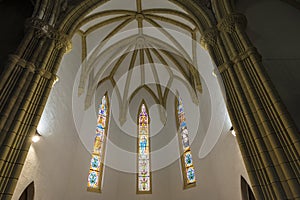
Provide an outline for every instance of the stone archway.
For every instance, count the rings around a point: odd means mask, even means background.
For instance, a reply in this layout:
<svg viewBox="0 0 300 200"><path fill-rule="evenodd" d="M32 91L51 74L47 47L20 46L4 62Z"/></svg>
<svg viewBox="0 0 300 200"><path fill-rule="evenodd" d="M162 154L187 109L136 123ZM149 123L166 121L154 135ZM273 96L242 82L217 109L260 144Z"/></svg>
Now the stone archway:
<svg viewBox="0 0 300 200"><path fill-rule="evenodd" d="M230 116L237 134L239 144L255 195L257 199L294 199L300 196L299 185L300 170L299 165L299 154L300 150L299 143L300 136L293 122L272 85L262 65L260 56L249 40L245 32L246 20L244 16L235 12L231 0L215 1L211 3L215 14L210 10L210 3L206 4L197 1L171 0L186 10L196 20L202 35L201 42L207 49L218 68L225 86L228 99L227 104ZM70 39L74 33L79 22L89 11L108 1L86 0L68 7L65 1L39 0L36 4L33 16L27 22L27 29L25 37L19 47L10 58L5 71L1 76L0 91L0 105L1 115L0 128L1 132L0 141L1 145L0 166L2 170L0 182L0 195L2 199L10 199L13 193L30 145L30 136L34 134L48 97L53 83L56 78L56 73L64 53L71 48Z"/></svg>

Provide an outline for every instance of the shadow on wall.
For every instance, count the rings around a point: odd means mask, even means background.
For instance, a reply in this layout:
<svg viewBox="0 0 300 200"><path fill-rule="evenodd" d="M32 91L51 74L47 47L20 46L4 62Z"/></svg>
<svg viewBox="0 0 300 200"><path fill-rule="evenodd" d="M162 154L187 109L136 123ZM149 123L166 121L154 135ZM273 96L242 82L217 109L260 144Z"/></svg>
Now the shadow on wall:
<svg viewBox="0 0 300 200"><path fill-rule="evenodd" d="M34 7L32 1L28 0L0 0L0 23L1 27L0 36L0 75L3 71L5 62L7 61L8 55L14 53L21 41L24 36L25 22L27 18L31 17Z"/></svg>
<svg viewBox="0 0 300 200"><path fill-rule="evenodd" d="M238 11L246 15L248 23L247 28L247 34L262 56L262 61L271 80L296 124L299 131L300 127L300 106L299 108L300 94L299 88L300 82L300 53L300 46L298 45L300 42L300 28L299 23L300 17L300 13L298 8L291 5L285 0L278 1L270 0L238 0L236 6Z"/></svg>

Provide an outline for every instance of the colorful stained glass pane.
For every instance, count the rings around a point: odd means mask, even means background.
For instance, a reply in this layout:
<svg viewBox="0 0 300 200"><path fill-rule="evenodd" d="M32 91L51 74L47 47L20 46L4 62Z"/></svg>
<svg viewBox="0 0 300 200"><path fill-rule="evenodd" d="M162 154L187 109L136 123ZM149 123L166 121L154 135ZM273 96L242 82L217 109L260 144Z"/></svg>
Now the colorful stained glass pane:
<svg viewBox="0 0 300 200"><path fill-rule="evenodd" d="M102 144L103 140L102 142L101 137L96 136L95 138L93 152L95 154L99 154L100 156L101 152Z"/></svg>
<svg viewBox="0 0 300 200"><path fill-rule="evenodd" d="M148 146L146 147L139 147L139 155L140 153L142 157L147 157L147 156L149 153L149 147Z"/></svg>
<svg viewBox="0 0 300 200"><path fill-rule="evenodd" d="M189 136L186 120L185 116L183 103L180 97L178 97L177 102L177 119L179 127L178 126L182 147L182 163L181 163L185 173L183 174L185 182L185 185L191 184L196 182L195 177L195 173L193 165L192 155L190 147Z"/></svg>
<svg viewBox="0 0 300 200"><path fill-rule="evenodd" d="M149 154L143 153L145 154L141 154L139 149L139 154L138 158L141 159L149 159Z"/></svg>
<svg viewBox="0 0 300 200"><path fill-rule="evenodd" d="M194 169L195 168L191 167L187 169L187 174L188 182L191 183L195 182L195 178Z"/></svg>
<svg viewBox="0 0 300 200"><path fill-rule="evenodd" d="M148 146L148 136L146 135L142 135L142 133L139 137L140 145L140 147L144 147Z"/></svg>
<svg viewBox="0 0 300 200"><path fill-rule="evenodd" d="M149 170L149 160L147 159L143 159L139 160L139 167L140 171L139 172L139 176L149 177L148 176L150 175Z"/></svg>
<svg viewBox="0 0 300 200"><path fill-rule="evenodd" d="M100 167L100 156L94 155L92 157L90 166L91 170L93 170L97 171Z"/></svg>
<svg viewBox="0 0 300 200"><path fill-rule="evenodd" d="M184 156L185 160L185 164L187 167L191 167L189 166L193 165L191 152L190 151L184 154L186 155Z"/></svg>
<svg viewBox="0 0 300 200"><path fill-rule="evenodd" d="M138 191L141 192L149 192L151 189L151 183L150 164L150 160L149 133L149 118L144 104L142 104L141 109L141 111L138 117L139 122L138 135L138 187Z"/></svg>
<svg viewBox="0 0 300 200"><path fill-rule="evenodd" d="M184 129L181 131L182 143L182 144L185 152L189 147L189 141L188 130L186 129Z"/></svg>
<svg viewBox="0 0 300 200"><path fill-rule="evenodd" d="M144 191L150 191L150 177L139 177L139 191L143 192Z"/></svg>
<svg viewBox="0 0 300 200"><path fill-rule="evenodd" d="M92 188L96 188L96 190L99 186L99 172L93 171L91 169L88 177L88 187Z"/></svg>
<svg viewBox="0 0 300 200"><path fill-rule="evenodd" d="M185 129L186 127L186 122L184 121L183 120L180 124L181 129Z"/></svg>
<svg viewBox="0 0 300 200"><path fill-rule="evenodd" d="M108 106L106 96L103 96L99 109L97 121L96 132L95 136L94 143L90 165L90 169L88 177L88 183L87 185L88 189L95 189L100 191L102 175L103 171L103 167L101 167L103 162L103 156L105 140L106 130L107 118L108 114L107 109L108 111Z"/></svg>

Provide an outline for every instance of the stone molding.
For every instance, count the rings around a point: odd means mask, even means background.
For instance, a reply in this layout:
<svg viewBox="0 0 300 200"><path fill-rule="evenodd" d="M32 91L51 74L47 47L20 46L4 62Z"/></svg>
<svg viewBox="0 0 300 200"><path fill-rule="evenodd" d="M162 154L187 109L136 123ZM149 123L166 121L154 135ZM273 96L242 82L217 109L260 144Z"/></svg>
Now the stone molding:
<svg viewBox="0 0 300 200"><path fill-rule="evenodd" d="M69 52L72 48L71 40L69 36L57 30L52 26L46 22L41 19L37 18L30 18L26 20L25 26L28 30L29 29L31 28L35 30L35 37L39 39L42 38L47 38L55 41L55 46L58 50L64 48L66 52Z"/></svg>

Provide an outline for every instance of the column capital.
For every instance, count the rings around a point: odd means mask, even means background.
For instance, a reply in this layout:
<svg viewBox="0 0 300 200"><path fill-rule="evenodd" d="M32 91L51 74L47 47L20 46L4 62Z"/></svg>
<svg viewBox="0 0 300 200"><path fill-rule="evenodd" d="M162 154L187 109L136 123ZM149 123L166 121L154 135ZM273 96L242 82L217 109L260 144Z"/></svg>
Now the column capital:
<svg viewBox="0 0 300 200"><path fill-rule="evenodd" d="M200 44L206 49L207 49L208 45L213 46L214 46L218 43L217 42L218 31L216 27L211 27L213 28L210 28L204 31L204 32L201 36L200 40Z"/></svg>
<svg viewBox="0 0 300 200"><path fill-rule="evenodd" d="M229 33L233 33L238 27L244 29L245 29L247 24L247 20L245 16L243 14L237 13L231 13L226 16L219 22L217 26L220 31Z"/></svg>
<svg viewBox="0 0 300 200"><path fill-rule="evenodd" d="M35 30L35 37L39 39L40 38L47 38L55 41L55 46L58 50L59 49L65 48L65 51L68 52L72 49L72 46L70 37L64 33L55 29L52 25L49 24L45 21L41 19L37 18L33 17L35 18L30 18L26 20L25 26L26 28L30 28Z"/></svg>
<svg viewBox="0 0 300 200"><path fill-rule="evenodd" d="M27 29L31 29L35 30L35 37L38 38L47 37L49 33L50 30L48 30L53 28L53 27L43 20L38 18L34 18L28 18L25 23L25 28Z"/></svg>
<svg viewBox="0 0 300 200"><path fill-rule="evenodd" d="M58 31L55 31L51 33L50 38L50 39L55 40L55 46L57 49L61 49L64 48L66 53L67 52L68 52L72 50L72 45L71 40L69 36Z"/></svg>

